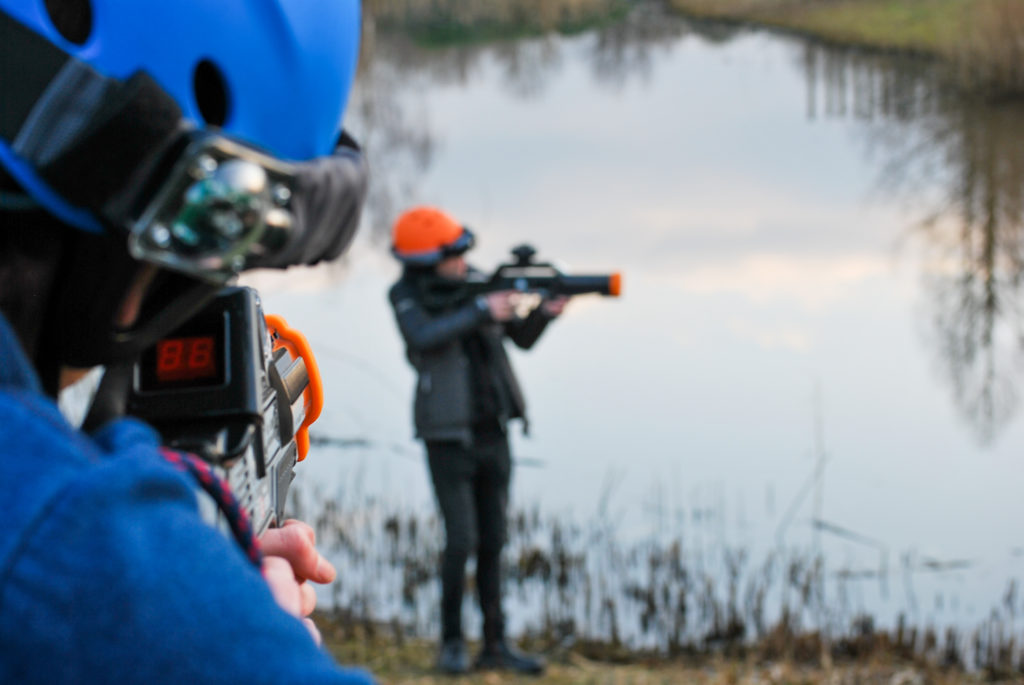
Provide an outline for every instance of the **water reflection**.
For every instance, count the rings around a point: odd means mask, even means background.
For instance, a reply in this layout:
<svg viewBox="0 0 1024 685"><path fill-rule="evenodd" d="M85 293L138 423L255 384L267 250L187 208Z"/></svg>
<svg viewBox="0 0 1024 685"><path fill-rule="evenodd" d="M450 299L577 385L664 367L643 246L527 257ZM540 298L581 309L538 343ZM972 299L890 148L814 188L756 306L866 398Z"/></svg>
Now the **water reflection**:
<svg viewBox="0 0 1024 685"><path fill-rule="evenodd" d="M388 234L390 220L414 198L415 182L429 167L434 153L435 141L430 129L423 100L413 98L414 89L409 87L408 68L404 63L411 51L405 42L396 42L398 49L382 46L378 40L373 17L367 14L364 18L363 40L359 71L347 113L346 126L356 134L367 155L373 176L366 203L364 220L371 227L371 238L382 243Z"/></svg>
<svg viewBox="0 0 1024 685"><path fill-rule="evenodd" d="M345 448L314 464L317 482L353 481L352 491L399 497L404 507L430 501L418 445L410 437L409 374L384 294L397 269L383 249L391 217L411 202L441 202L481 228L480 266L493 265L514 241L533 240L551 257L573 260L576 267L621 268L628 274L627 299L616 307L578 306L558 333L521 365L539 427L515 452L544 466L516 470L521 496L548 509L609 510L623 538L640 539L654 521L658 535L682 537L697 562L734 542L754 555L771 553L772 528L793 522L780 546L795 550L816 535L853 609L883 605L880 621L909 606L915 622L950 618L941 611L984 609L1001 573L1018 573L1021 558L1004 552L1017 543L1020 420L1007 430L1020 351L1020 187L1014 107L969 105L944 93L934 65L806 46L802 41L663 16L654 5L640 4L627 19L568 37L553 34L425 49L413 37L368 15L367 51L348 124L368 149L375 176L369 211L376 243L355 253L351 279L306 297L280 295L270 308L300 323L322 360L326 384L338 389L319 429ZM828 451L827 483L812 506L788 506L807 472L809 380L822 380ZM983 450L955 420L951 395L982 437L1004 437ZM863 202L872 181L906 201L910 213L898 211L889 196ZM912 302L927 304L923 337L914 334ZM929 375L924 349L937 361L950 393ZM943 558L976 560L969 578L956 563L934 564ZM894 266L890 247L899 240L905 248ZM763 511L755 504L765 488L771 495Z"/></svg>
<svg viewBox="0 0 1024 685"><path fill-rule="evenodd" d="M541 3L534 27L548 32L526 39L499 39L489 43L463 42L439 48L424 47L415 40L431 16L416 3L393 3L379 0L364 7L363 52L347 125L358 133L373 167L374 179L367 205L367 221L376 242L385 243L393 216L416 199L418 180L429 168L438 143L429 125L423 89L463 86L488 62L496 63L501 73L501 88L520 100L539 98L564 65L561 37L553 32L562 16L575 20L612 13L620 4L604 0ZM651 70L656 50L669 50L690 28L681 18L668 15L656 4L642 4L624 17L595 29L597 37L588 60L596 83L616 89L635 77L645 77ZM515 35L519 30L514 18L524 16L511 10L524 2L483 3L505 21L514 22L508 31ZM724 38L722 32L708 25L701 32L716 39ZM482 21L471 12L462 22Z"/></svg>
<svg viewBox="0 0 1024 685"><path fill-rule="evenodd" d="M603 86L619 89L630 79L641 78L645 80L649 77L658 54L670 50L677 45L680 38L692 32L691 25L679 18L665 14L657 5L642 4L625 19L599 30L589 60L595 81Z"/></svg>
<svg viewBox="0 0 1024 685"><path fill-rule="evenodd" d="M881 156L883 185L891 192L898 192L919 207L920 222L914 229L925 258L925 279L930 299L930 346L936 351L959 407L983 442L992 440L1017 410L1019 374L1024 355L1022 223L1024 206L1024 106L1014 102L988 102L962 97L944 86L944 74L938 65L807 45L802 60L808 84L810 116L815 116L821 103L826 116L850 116L865 122L869 146Z"/></svg>
<svg viewBox="0 0 1024 685"><path fill-rule="evenodd" d="M1019 370L1024 359L1021 274L1024 269L1021 240L1024 173L1022 105L963 99L944 88L942 70L932 62L808 44L800 52L799 65L806 77L807 118L847 118L859 122L870 155L878 161L879 185L912 205L920 217L911 244L922 254L929 305L927 344L936 356L958 406L982 441L992 440L1017 410ZM430 126L424 90L464 86L488 64L501 71L500 88L520 101L540 98L565 65L561 36L550 32L526 39L498 39L490 43L455 42L441 49L420 46L426 11L415 3L376 2L368 6L366 50L350 116L367 149L376 176L366 212L376 241L385 244L391 218L404 206L416 201L420 179L429 168L440 144ZM660 52L675 49L686 36L697 36L710 43L728 42L741 33L738 28L709 23L691 23L666 14L657 4L641 3L624 18L593 30L587 62L595 83L614 91L637 79L647 80ZM575 12L574 20L609 10L611 3L564 3L561 12L550 10L534 19L533 29L555 29L565 12ZM515 2L492 5L488 16L472 15L462 21L504 26L514 35L526 14L512 10L526 6Z"/></svg>
<svg viewBox="0 0 1024 685"><path fill-rule="evenodd" d="M366 219L375 243L386 243L391 219L404 207L415 201L418 182L430 165L437 145L424 104L423 89L465 85L484 59L493 59L502 67L504 87L521 99L541 95L546 81L560 66L560 54L554 37L545 34L567 21L584 21L589 15L608 13L611 0L588 0L539 3L518 2L458 3L375 0L364 4L364 28L359 72L348 116L348 126L359 133L375 174L366 207ZM540 32L541 36L530 41L505 38L501 34L520 35L525 31ZM473 39L473 30L493 37L495 42L486 44ZM443 49L423 47L422 43L448 46Z"/></svg>

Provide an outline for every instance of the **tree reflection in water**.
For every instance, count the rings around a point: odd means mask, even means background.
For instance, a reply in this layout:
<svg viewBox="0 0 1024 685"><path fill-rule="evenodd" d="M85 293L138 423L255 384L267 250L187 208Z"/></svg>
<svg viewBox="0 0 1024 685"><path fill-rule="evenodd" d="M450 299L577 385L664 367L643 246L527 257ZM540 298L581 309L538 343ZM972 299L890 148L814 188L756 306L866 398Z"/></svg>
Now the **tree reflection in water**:
<svg viewBox="0 0 1024 685"><path fill-rule="evenodd" d="M818 104L823 103L826 116L851 116L865 122L870 146L884 157L882 184L919 207L922 218L915 230L923 247L933 345L955 393L956 402L982 442L992 441L1018 408L1020 371L1024 362L1024 318L1022 308L1024 177L1024 107L1020 102L990 102L964 97L946 86L943 70L936 64L807 45L802 56L809 87L809 114L816 117Z"/></svg>
<svg viewBox="0 0 1024 685"><path fill-rule="evenodd" d="M357 133L371 163L373 176L365 216L374 242L387 243L392 218L404 207L417 201L419 178L430 168L437 143L427 115L423 88L465 84L487 59L498 65L502 73L501 83L508 92L519 99L538 98L564 65L559 33L577 32L582 26L592 22L597 37L588 60L596 83L618 90L628 79L646 75L653 63L652 51L670 47L688 31L688 24L679 17L666 14L659 4L642 5L624 15L621 0L544 0L540 4L522 0L506 0L482 3L429 3L412 0L374 0L364 4L363 53L346 125ZM438 16L469 25L486 24L489 42L449 41L442 45L423 46L424 27L439 24Z"/></svg>
<svg viewBox="0 0 1024 685"><path fill-rule="evenodd" d="M947 88L941 68L932 62L805 43L797 66L807 75L807 117L847 117L862 124L870 150L881 158L880 185L908 201L922 216L913 233L925 259L925 280L930 299L929 339L960 408L982 442L994 439L1018 407L1017 385L1024 360L1022 213L1024 206L1024 105L964 99ZM666 13L659 3L637 3L626 16L613 13L620 4L612 0L559 0L537 4L524 0L478 3L377 0L365 3L364 54L348 123L365 145L374 176L366 215L377 244L386 243L391 219L403 207L418 200L419 179L431 166L437 143L427 115L425 88L467 83L486 61L499 66L504 89L519 99L537 98L564 66L561 33L575 32L590 21L594 26L588 63L596 84L616 91L632 79L648 77L659 50L670 50L686 35L697 35L711 43L726 43L744 31L723 24L692 23ZM423 26L441 25L438 16L485 28L486 42L473 42L473 31L447 32L431 48ZM616 20L602 23L602 13Z"/></svg>

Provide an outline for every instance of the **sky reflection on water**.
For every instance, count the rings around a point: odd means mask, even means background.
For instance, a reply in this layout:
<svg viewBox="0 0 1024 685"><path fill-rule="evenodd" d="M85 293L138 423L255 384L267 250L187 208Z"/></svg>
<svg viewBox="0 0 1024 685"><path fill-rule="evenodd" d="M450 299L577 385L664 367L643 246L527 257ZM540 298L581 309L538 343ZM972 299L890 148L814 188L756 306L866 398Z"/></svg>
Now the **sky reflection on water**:
<svg viewBox="0 0 1024 685"><path fill-rule="evenodd" d="M514 440L516 454L529 461L514 476L514 499L583 518L606 506L627 538L659 531L709 545L736 544L760 553L777 544L808 547L813 539L813 496L790 509L815 467L818 450L826 453L820 517L886 547L893 563L968 558L979 566L942 575L939 592L963 592L964 604L983 612L1020 568L1024 421L1016 409L984 439L958 403L935 331L936 301L928 282L937 260L918 224L935 209L928 197L953 173L941 168L919 178L909 195L887 173L900 146L879 135L886 119L813 104L832 95L808 81L808 49L800 41L745 32L724 43L709 42L677 24L659 31L642 55L621 42L609 53L607 33L425 52L381 39L357 96L351 128L366 141L378 188L362 237L346 265L288 288L282 278L260 276L267 307L307 333L322 366L330 401L314 433L370 439L367 449L325 450L299 467L303 481L379 497L403 507L430 507L427 475L411 430L412 371L407 367L385 294L399 270L386 253L386 227L395 212L414 201L442 205L478 232L477 265L489 270L521 241L578 271L621 270L626 274L623 299L579 298L533 352L513 355L529 400L534 435ZM879 550L824 531L819 538L835 567L878 568ZM1012 292L1004 315L1011 318L1008 360L995 370L1005 387L1017 389L1023 368ZM908 148L917 134L912 123L894 129Z"/></svg>

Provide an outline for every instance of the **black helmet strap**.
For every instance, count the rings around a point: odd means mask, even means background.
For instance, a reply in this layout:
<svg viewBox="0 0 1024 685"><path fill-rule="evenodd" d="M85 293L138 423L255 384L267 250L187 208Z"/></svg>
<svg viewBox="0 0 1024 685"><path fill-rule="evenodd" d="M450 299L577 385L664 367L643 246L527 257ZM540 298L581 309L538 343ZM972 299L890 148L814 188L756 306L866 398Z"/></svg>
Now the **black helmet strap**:
<svg viewBox="0 0 1024 685"><path fill-rule="evenodd" d="M182 113L175 100L144 72L137 72L125 82L109 78L65 52L0 10L0 83L4 84L4 106L0 108L0 138L18 157L29 163L48 185L71 204L87 208L115 220L129 208L123 206L125 190L154 159L153 150L164 151L179 135L183 122Z"/></svg>

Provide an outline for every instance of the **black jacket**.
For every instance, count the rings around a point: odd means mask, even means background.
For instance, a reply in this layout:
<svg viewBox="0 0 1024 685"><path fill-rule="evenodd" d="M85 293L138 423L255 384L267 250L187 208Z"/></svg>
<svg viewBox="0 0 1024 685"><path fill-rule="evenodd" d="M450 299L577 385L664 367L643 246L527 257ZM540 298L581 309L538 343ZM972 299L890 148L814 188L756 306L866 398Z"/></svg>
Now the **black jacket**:
<svg viewBox="0 0 1024 685"><path fill-rule="evenodd" d="M424 301L424 280L438 277L407 272L391 288L389 295L400 331L406 344L408 359L418 373L414 402L414 420L417 437L430 441L456 441L469 444L473 436L474 403L471 365L464 343L465 338L478 332L487 352L488 367L484 370L502 391L507 415L497 417L503 424L514 417L526 421L525 400L503 345L505 335L521 348L528 349L535 343L551 319L539 306L524 319L517 319L503 324L493 321L484 301L471 300L437 310L427 306Z"/></svg>

